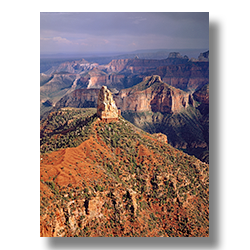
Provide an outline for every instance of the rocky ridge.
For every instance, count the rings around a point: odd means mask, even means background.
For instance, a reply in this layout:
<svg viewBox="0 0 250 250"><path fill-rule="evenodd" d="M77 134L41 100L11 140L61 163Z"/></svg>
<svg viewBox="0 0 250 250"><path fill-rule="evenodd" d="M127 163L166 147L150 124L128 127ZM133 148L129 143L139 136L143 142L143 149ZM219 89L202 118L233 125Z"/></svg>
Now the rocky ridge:
<svg viewBox="0 0 250 250"><path fill-rule="evenodd" d="M55 108L57 109L65 107L85 108L95 108L97 107L97 103L99 91L99 89L77 89L75 90L69 94L68 94L63 97L57 102L56 101Z"/></svg>
<svg viewBox="0 0 250 250"><path fill-rule="evenodd" d="M162 60L148 59L141 59L137 58L133 59L115 59L105 65L100 65L97 63L90 63L83 59L82 60L65 62L57 66L52 67L51 69L40 75L41 111L42 115L48 108L46 105L46 101L51 102L53 106L60 98L76 89L84 88L85 89L94 88L99 88L103 85L119 90L131 87L139 83L147 76L157 75L161 76L162 80L168 84L186 91L193 92L208 83L209 74L208 61L201 60L201 57L208 58L208 53L206 52L201 55L200 58L193 62L186 57L181 56L179 52L170 52L168 58Z"/></svg>
<svg viewBox="0 0 250 250"><path fill-rule="evenodd" d="M41 153L40 180L40 237L209 237L209 166L193 157L173 148L157 135L150 135L135 127L121 117L116 120L108 123L99 119L95 114L96 110L64 108L50 114L48 118L41 121L41 149L45 153Z"/></svg>
<svg viewBox="0 0 250 250"><path fill-rule="evenodd" d="M154 75L145 78L142 82L136 85L131 88L121 90L118 95L114 95L114 98L118 107L123 111L138 111L136 112L144 111L148 111L166 113L173 113L180 112L183 108L187 108L189 105L193 105L192 96L188 93L164 83L158 75Z"/></svg>
<svg viewBox="0 0 250 250"><path fill-rule="evenodd" d="M81 86L88 89L93 88L100 88L104 85L112 88L113 87L119 89L123 88L124 87L123 83L123 79L126 77L122 74L115 74L111 73L111 74L106 73L101 70L97 68L95 68L86 73L87 74L82 74L79 80L78 84L79 84L83 85Z"/></svg>
<svg viewBox="0 0 250 250"><path fill-rule="evenodd" d="M84 59L82 59L78 61L70 61L62 63L58 66L57 67L53 67L45 72L43 72L47 75L51 75L52 74L66 72L70 73L77 74L91 70L99 66L98 65L97 63L90 63Z"/></svg>
<svg viewBox="0 0 250 250"><path fill-rule="evenodd" d="M208 152L209 136L209 121L208 117L207 106L201 105L197 96L201 93L205 92L201 90L194 93L195 101L191 94L175 88L163 82L160 77L156 76L147 77L139 84L127 89L122 90L118 93L113 95L116 105L121 111L123 116L132 123L138 127L150 133L162 133L168 136L168 143L177 148L182 149L191 154L195 154L199 158L204 160L203 156L201 156L202 152ZM77 90L63 97L56 105L57 108L70 107L97 107L98 89L89 89L87 90ZM89 102L91 97L94 101ZM207 98L210 94L206 92ZM208 158L206 158L205 162L208 162Z"/></svg>
<svg viewBox="0 0 250 250"><path fill-rule="evenodd" d="M192 93L203 86L209 83L209 66L208 62L203 63L201 62L190 62L186 64L174 65L160 66L153 72L152 73L160 76L164 82L172 86L183 90Z"/></svg>
<svg viewBox="0 0 250 250"><path fill-rule="evenodd" d="M150 111L155 112L170 113L170 114L179 112L189 106L194 106L194 102L192 96L188 93L164 83L158 75L153 75L145 78L142 82L130 88L124 89L113 95L113 97L117 107L122 111ZM92 97L92 102L90 107L97 107L97 102L94 104L95 101L97 101L97 89L78 89L69 94L65 96L59 101L54 105L58 108L67 107L88 107L83 105L83 103L87 103Z"/></svg>
<svg viewBox="0 0 250 250"><path fill-rule="evenodd" d="M201 92L203 86L208 86L209 80L209 65L208 60L203 61L202 57L209 59L209 51L200 54L198 59L193 61L177 52L169 53L168 59L158 60L142 59L138 58L130 59L120 59L114 60L107 64L101 65L90 63L84 60L75 61L62 64L50 75L41 74L41 117L46 116L49 112L65 107L97 107L97 102L99 90L103 84L111 90L114 95L114 100L123 113L124 117L138 126L151 133L156 133L160 132L168 135L168 140L170 144L178 148L186 149L189 154L194 148L198 153L194 154L200 158L198 150L208 149L209 113L209 93ZM160 76L160 80L156 77L154 81L149 79L156 75ZM147 81L146 85L141 83Z"/></svg>

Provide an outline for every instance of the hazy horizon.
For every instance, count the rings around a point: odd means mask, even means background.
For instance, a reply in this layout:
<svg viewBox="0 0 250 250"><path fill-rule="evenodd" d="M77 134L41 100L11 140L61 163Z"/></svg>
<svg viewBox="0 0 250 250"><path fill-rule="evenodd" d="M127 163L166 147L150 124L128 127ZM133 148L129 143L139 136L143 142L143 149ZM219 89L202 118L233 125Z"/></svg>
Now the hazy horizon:
<svg viewBox="0 0 250 250"><path fill-rule="evenodd" d="M209 48L193 49L179 49L173 48L175 49L155 49L141 50L114 52L104 52L106 51L96 52L76 53L67 52L69 53L58 52L60 53L44 53L40 54L41 59L42 58L64 58L85 57L110 57L126 55L134 54L153 53L162 52L166 53L175 52L179 52L182 56L186 55L190 58L192 57L197 58L199 55L199 53L209 50Z"/></svg>

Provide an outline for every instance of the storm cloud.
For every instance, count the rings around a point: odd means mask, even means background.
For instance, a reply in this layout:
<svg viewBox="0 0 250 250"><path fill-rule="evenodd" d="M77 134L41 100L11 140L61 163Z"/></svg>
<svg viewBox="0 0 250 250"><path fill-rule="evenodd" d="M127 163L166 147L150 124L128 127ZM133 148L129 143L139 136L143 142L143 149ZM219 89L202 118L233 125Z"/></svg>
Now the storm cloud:
<svg viewBox="0 0 250 250"><path fill-rule="evenodd" d="M40 37L41 53L72 53L79 52L83 53L90 52L122 52L140 49L189 48L208 48L209 44L209 13L205 12L201 13L197 12L192 13L188 12L161 13L161 12L148 13L144 12L100 12L96 13L92 12L72 12L68 13L64 12L51 12L47 13L43 12L40 15Z"/></svg>

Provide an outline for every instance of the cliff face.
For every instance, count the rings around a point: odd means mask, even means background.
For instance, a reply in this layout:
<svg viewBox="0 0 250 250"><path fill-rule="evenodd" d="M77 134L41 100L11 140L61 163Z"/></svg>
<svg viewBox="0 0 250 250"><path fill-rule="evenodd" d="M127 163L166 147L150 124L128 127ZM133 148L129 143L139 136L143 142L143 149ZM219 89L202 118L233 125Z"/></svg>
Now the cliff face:
<svg viewBox="0 0 250 250"><path fill-rule="evenodd" d="M162 82L159 76L146 77L145 80L139 84L129 89L125 89L121 91L115 97L116 104L123 112L123 116L132 123L144 130L151 133L156 133L160 132L167 135L169 143L176 148L181 148L190 154L194 154L197 157L208 163L209 131L209 85L206 85L198 91L194 92L194 97L190 94L179 89L177 89ZM205 159L201 154L205 154Z"/></svg>
<svg viewBox="0 0 250 250"><path fill-rule="evenodd" d="M122 59L112 60L109 64L101 65L90 63L84 60L68 62L51 69L52 75L41 74L40 85L41 83L41 112L42 116L52 110L64 107L97 107L97 102L99 89L104 85L111 89L114 94L114 100L118 108L120 108L124 117L137 126L151 133L156 133L160 132L167 135L170 144L178 148L187 149L186 152L191 153L188 149L207 149L209 144L209 84L209 52L201 53L199 59L193 60L189 60L186 56L182 57L180 53L174 52L169 54L168 58L163 60L141 59ZM199 152L195 155L199 157Z"/></svg>
<svg viewBox="0 0 250 250"><path fill-rule="evenodd" d="M131 88L121 90L119 93L114 95L114 99L117 106L122 111L147 111L167 113L175 113L179 112L183 109L187 108L189 105L193 106L193 100L191 96L187 93L179 89L172 87L161 81L160 76L154 76L150 77L146 77L144 81L137 85ZM98 89L78 89L65 96L56 104L56 108L69 107L96 107L97 103L98 95Z"/></svg>
<svg viewBox="0 0 250 250"><path fill-rule="evenodd" d="M97 101L98 97L99 89L78 89L67 95L62 98L56 103L55 108L70 107L82 108L87 107L89 108L98 106L97 105Z"/></svg>
<svg viewBox="0 0 250 250"><path fill-rule="evenodd" d="M158 66L162 64L162 60L157 60L137 59L118 59L116 60L112 60L107 66L107 71L110 72L125 72L134 73L143 72L147 70L155 68Z"/></svg>
<svg viewBox="0 0 250 250"><path fill-rule="evenodd" d="M118 95L115 95L114 98L116 102L118 107L123 111L149 111L167 113L174 113L178 112L182 109L187 107L188 105L192 105L192 101L191 96L187 93L178 89L171 87L165 83L161 81L160 76L153 76L151 77L146 77L143 82L131 88L121 90Z"/></svg>
<svg viewBox="0 0 250 250"><path fill-rule="evenodd" d="M123 85L122 80L123 80L125 76L121 74L107 74L104 72L100 70L95 68L79 79L79 83L82 87L90 89L91 88L100 88L104 85L110 87L115 87L118 89L124 88L123 87Z"/></svg>
<svg viewBox="0 0 250 250"><path fill-rule="evenodd" d="M122 111L122 116L138 127L150 133L162 133L167 135L168 141L174 147L184 149L187 153L192 154L208 163L209 129L209 86L207 85L193 94L193 97L188 93L168 85L161 81L159 76L146 77L144 81L137 85L131 88L121 90L118 94L114 94L113 97L117 107ZM97 107L99 89L78 89L63 97L60 101L56 103L55 108L72 107L80 108L85 107ZM201 156L202 152L206 153L206 159Z"/></svg>
<svg viewBox="0 0 250 250"><path fill-rule="evenodd" d="M141 73L146 72L150 70L154 70L158 67L166 65L185 63L189 62L188 61L188 58L178 57L169 57L169 58L161 60L147 59L121 59L113 60L107 65L106 66L107 71L110 72L117 72L136 73Z"/></svg>
<svg viewBox="0 0 250 250"><path fill-rule="evenodd" d="M204 104L208 105L209 103L209 84L208 84L204 86L199 90L197 91L193 94L194 99L203 104Z"/></svg>
<svg viewBox="0 0 250 250"><path fill-rule="evenodd" d="M170 54L168 58L163 60L141 59L122 59L112 60L108 65L99 65L95 63L89 63L83 59L84 60L63 63L56 67L52 68L44 74L41 75L41 98L43 102L49 99L54 103L64 95L78 88L100 88L104 85L119 90L137 85L145 76L159 75L164 82L170 85L183 90L193 92L205 85L209 83L209 62L201 61L191 62L185 57L181 57L179 53L174 52ZM203 55L208 57L207 52Z"/></svg>
<svg viewBox="0 0 250 250"><path fill-rule="evenodd" d="M76 77L76 75L70 74L54 74L53 76L49 78L49 79L44 85L40 87L41 96L50 96L52 97L65 89L67 89L71 88L72 84Z"/></svg>
<svg viewBox="0 0 250 250"><path fill-rule="evenodd" d="M117 60L113 60L105 67L107 67L107 71L110 72L118 72L123 70L131 59L119 59Z"/></svg>
<svg viewBox="0 0 250 250"><path fill-rule="evenodd" d="M96 63L90 63L87 61L83 59L82 60L76 61L71 61L62 63L58 66L53 67L45 72L45 74L52 74L62 72L66 72L76 74L91 70L96 67L98 67L98 64Z"/></svg>
<svg viewBox="0 0 250 250"><path fill-rule="evenodd" d="M199 105L197 109L199 110L202 116L201 125L202 123L203 129L203 134L207 144L209 147L209 84L207 84L193 94L193 98L197 101L198 101ZM203 157L206 157L206 161L208 164L209 160L208 153Z"/></svg>
<svg viewBox="0 0 250 250"><path fill-rule="evenodd" d="M75 90L79 76L75 74L70 74L66 73L68 74L56 74L52 75L48 78L43 76L43 78L45 82L43 82L41 87L40 88L40 104L42 104L48 101L49 102L53 105L54 104L58 101L60 100L60 98L69 93Z"/></svg>
<svg viewBox="0 0 250 250"><path fill-rule="evenodd" d="M161 76L162 80L168 84L177 88L179 88L186 91L187 90L193 92L198 88L199 88L209 83L209 63L207 62L201 62L191 63L191 62L187 64L175 65L162 66L158 67L154 73L160 76Z"/></svg>
<svg viewBox="0 0 250 250"><path fill-rule="evenodd" d="M208 163L208 157L205 159L201 154L206 153L207 157L208 155L208 140L209 124L205 118L197 108L190 106L185 109L179 113L167 114L169 113L162 113L146 112L124 111L122 114L123 117L128 120L133 124L147 132L152 134L157 133L161 133L167 135L167 140L170 145L176 148L184 150L187 153L195 156L203 161Z"/></svg>

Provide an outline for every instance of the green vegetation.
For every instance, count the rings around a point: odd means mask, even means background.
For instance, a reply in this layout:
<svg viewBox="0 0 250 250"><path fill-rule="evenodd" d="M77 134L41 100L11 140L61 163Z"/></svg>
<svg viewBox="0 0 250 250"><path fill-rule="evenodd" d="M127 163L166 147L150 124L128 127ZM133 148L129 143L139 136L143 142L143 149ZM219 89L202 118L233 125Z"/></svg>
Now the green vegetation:
<svg viewBox="0 0 250 250"><path fill-rule="evenodd" d="M95 109L75 109L65 108L50 114L47 119L43 119L41 122L40 144L41 148L41 153L45 153L60 149L60 148L75 147L79 145L84 141L88 139L90 135L91 125L96 118Z"/></svg>
<svg viewBox="0 0 250 250"><path fill-rule="evenodd" d="M89 152L89 156L94 156L95 160L91 160L86 167L92 174L92 179L85 175L79 175L82 161L78 159L75 164L69 164L71 176L78 176L77 184L71 183L66 186L59 186L57 176L44 176L41 184L46 193L41 191L41 203L40 214L44 222L54 228L56 224L56 214L61 214L63 226L63 231L58 231L58 235L76 237L89 237L93 236L108 237L128 237L151 236L187 237L208 236L209 178L209 169L208 165L199 161L194 157L188 155L159 140L136 127L129 122L120 117L118 121L107 123L97 120L93 110L83 109L64 109L51 114L48 119L41 122L43 134L45 139L41 145L41 152L70 146L72 141L76 141L78 145L91 136L96 144L105 145L105 150L101 150L97 147L93 147ZM95 205L91 205L93 201L100 202L98 210ZM66 143L62 145L62 135L67 137ZM80 129L84 127L84 134ZM95 213L94 218L89 215Z"/></svg>
<svg viewBox="0 0 250 250"><path fill-rule="evenodd" d="M149 138L147 139L142 131L138 132L135 127L121 118L119 123L100 124L98 133L106 143L112 150L117 147L120 149L120 161L119 168L114 164L112 168L108 167L114 175L118 175L119 179L123 179L126 186L132 187L135 192L141 195L139 199L147 198L147 203L151 208L153 204L163 206L167 205L167 209L176 211L176 207L172 201L177 198L176 205L181 208L189 195L198 197L198 202L205 203L208 207L208 197L207 190L209 189L208 176L205 182L201 182L199 178L201 173L208 173L207 165L202 163L198 165L196 158L187 155L176 150L167 144L161 144L156 142ZM139 150L140 146L147 148L154 155L139 155ZM181 224L181 230L182 234L187 235L188 229ZM151 186L146 186L145 178L148 174ZM156 220L156 211L151 216L151 222ZM125 179L122 177L135 175L135 178ZM203 226L208 217L204 215ZM144 202L141 207L141 209L146 207ZM151 229L154 229L154 222ZM172 236L176 236L172 231Z"/></svg>

